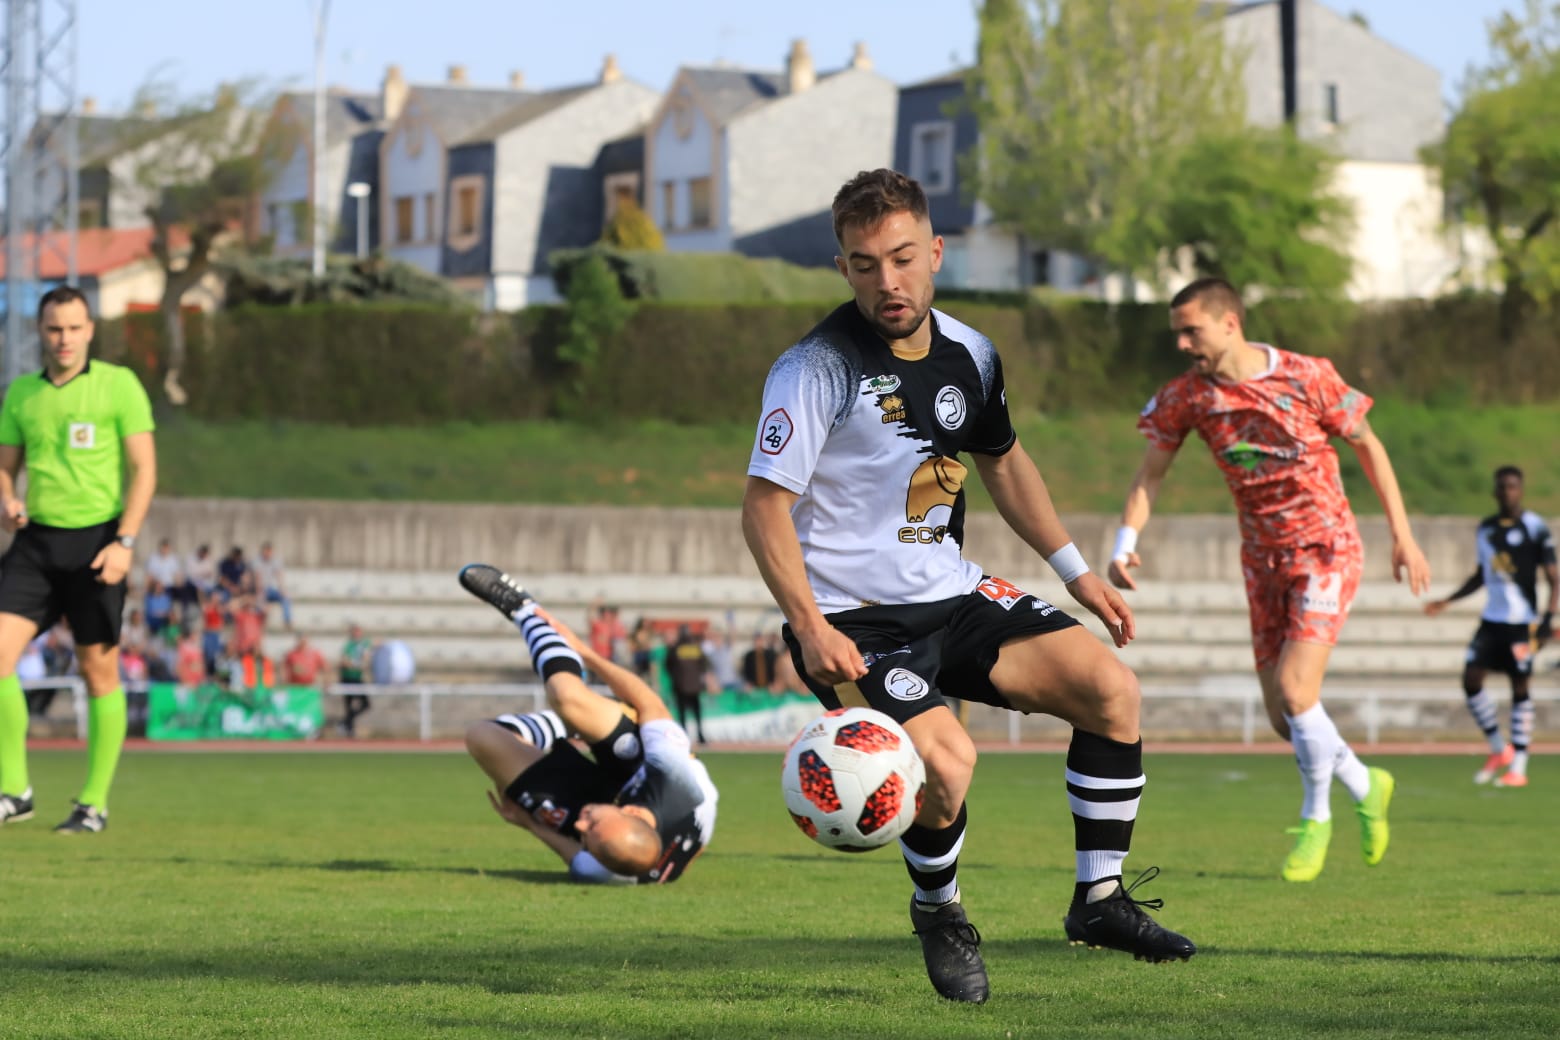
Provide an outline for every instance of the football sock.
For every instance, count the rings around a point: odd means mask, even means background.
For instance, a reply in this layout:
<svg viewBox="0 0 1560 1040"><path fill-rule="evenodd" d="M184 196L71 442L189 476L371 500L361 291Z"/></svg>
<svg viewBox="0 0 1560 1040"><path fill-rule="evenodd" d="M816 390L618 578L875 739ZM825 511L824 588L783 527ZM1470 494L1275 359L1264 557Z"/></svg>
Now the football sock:
<svg viewBox="0 0 1560 1040"><path fill-rule="evenodd" d="M1493 753L1499 753L1504 750L1505 743L1501 735L1497 719L1497 711L1494 701L1485 690L1481 689L1470 693L1466 691L1466 707L1485 736Z"/></svg>
<svg viewBox="0 0 1560 1040"><path fill-rule="evenodd" d="M1510 771L1525 775L1534 720L1534 705L1529 695L1524 695L1519 699L1514 698L1511 710L1511 736L1515 754Z"/></svg>
<svg viewBox="0 0 1560 1040"><path fill-rule="evenodd" d="M28 729L28 714L25 696L18 678L13 674L0 678L0 794L24 795L29 786L26 741Z"/></svg>
<svg viewBox="0 0 1560 1040"><path fill-rule="evenodd" d="M1142 740L1129 744L1075 729L1069 746L1065 774L1067 794L1075 825L1076 877L1079 887L1119 881L1130 846L1133 828L1146 778L1142 772ZM1105 888L1100 894L1109 894L1114 888Z"/></svg>
<svg viewBox="0 0 1560 1040"><path fill-rule="evenodd" d="M1330 821L1330 789L1338 753L1344 743L1322 705L1318 704L1296 716L1285 716L1290 728L1292 745L1303 786L1301 818L1323 822Z"/></svg>
<svg viewBox="0 0 1560 1040"><path fill-rule="evenodd" d="M89 697L88 712L88 771L86 781L78 801L106 811L108 794L115 772L127 731L126 697L123 689L119 688L102 697Z"/></svg>
<svg viewBox="0 0 1560 1040"><path fill-rule="evenodd" d="M506 716L506 720L517 725L526 739L538 749L547 750L556 741L566 738L566 728L560 716L553 710L547 709L539 712Z"/></svg>
<svg viewBox="0 0 1560 1040"><path fill-rule="evenodd" d="M551 624L536 613L535 603L529 603L515 614L514 619L527 643L533 662L533 667L544 681L553 675L565 671L583 679L583 661Z"/></svg>
<svg viewBox="0 0 1560 1040"><path fill-rule="evenodd" d="M922 909L934 909L958 898L957 863L967 824L967 807L962 804L956 819L946 827L935 829L916 823L911 825L899 840L906 867L915 889L915 901Z"/></svg>

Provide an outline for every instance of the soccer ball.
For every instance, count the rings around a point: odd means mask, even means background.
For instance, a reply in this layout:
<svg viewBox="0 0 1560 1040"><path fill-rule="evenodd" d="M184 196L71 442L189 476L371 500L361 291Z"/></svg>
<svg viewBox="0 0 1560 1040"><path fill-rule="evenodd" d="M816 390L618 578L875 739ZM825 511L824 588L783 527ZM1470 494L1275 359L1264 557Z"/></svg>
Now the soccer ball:
<svg viewBox="0 0 1560 1040"><path fill-rule="evenodd" d="M798 827L811 838L829 848L852 852L869 851L894 841L908 829L921 807L925 785L924 764L903 728L886 714L862 706L832 710L807 724L792 742L783 761L782 785L786 806Z"/></svg>

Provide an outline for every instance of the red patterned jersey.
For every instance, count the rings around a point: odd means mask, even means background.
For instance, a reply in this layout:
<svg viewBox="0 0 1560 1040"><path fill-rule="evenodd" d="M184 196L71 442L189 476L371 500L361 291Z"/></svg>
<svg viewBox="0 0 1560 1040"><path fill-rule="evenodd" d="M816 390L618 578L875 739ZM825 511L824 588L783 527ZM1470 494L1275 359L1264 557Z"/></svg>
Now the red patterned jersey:
<svg viewBox="0 0 1560 1040"><path fill-rule="evenodd" d="M1355 532L1355 522L1341 482L1337 454L1329 438L1348 435L1357 427L1373 403L1370 397L1344 383L1330 361L1255 344L1268 352L1270 362L1264 373L1235 384L1189 371L1166 384L1149 402L1138 419L1138 429L1156 446L1174 452L1194 429L1210 448L1236 500L1243 539L1247 544L1282 547L1332 543L1337 535Z"/></svg>

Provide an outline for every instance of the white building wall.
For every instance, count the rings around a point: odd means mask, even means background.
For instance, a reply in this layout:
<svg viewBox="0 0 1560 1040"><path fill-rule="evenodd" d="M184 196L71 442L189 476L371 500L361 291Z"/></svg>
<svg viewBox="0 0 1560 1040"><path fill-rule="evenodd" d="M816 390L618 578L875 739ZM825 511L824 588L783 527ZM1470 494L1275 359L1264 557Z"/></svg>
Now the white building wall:
<svg viewBox="0 0 1560 1040"><path fill-rule="evenodd" d="M1339 165L1335 186L1354 203L1356 225L1348 247L1356 266L1348 291L1352 299L1369 300L1433 296L1443 290L1459 266L1459 249L1454 237L1442 228L1444 197L1432 170L1418 163L1346 161Z"/></svg>
<svg viewBox="0 0 1560 1040"><path fill-rule="evenodd" d="M729 179L726 175L726 137L714 128L698 105L690 101L687 108L688 130L686 136L678 134L678 118L669 109L651 132L643 190L647 211L661 230L669 251L729 251L731 243L729 224ZM712 178L716 188L712 228L688 229L692 207L688 181L703 177ZM667 212L665 185L672 183L672 212Z"/></svg>
<svg viewBox="0 0 1560 1040"><path fill-rule="evenodd" d="M443 143L433 131L416 120L413 112L404 112L403 122L386 151L382 163L380 211L381 243L386 254L434 274L441 273L441 247L438 226L429 227L426 216L425 195L434 194L436 212L441 208L445 168ZM396 199L408 195L413 199L413 242L397 244Z"/></svg>

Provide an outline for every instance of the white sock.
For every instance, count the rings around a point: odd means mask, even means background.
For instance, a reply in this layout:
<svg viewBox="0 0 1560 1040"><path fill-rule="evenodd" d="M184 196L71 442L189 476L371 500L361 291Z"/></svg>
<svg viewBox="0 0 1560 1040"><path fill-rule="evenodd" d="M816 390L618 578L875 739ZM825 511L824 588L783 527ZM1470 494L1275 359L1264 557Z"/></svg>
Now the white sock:
<svg viewBox="0 0 1560 1040"><path fill-rule="evenodd" d="M1342 742L1334 725L1319 702L1311 708L1295 716L1286 715L1303 789L1301 818L1323 822L1330 821L1330 790L1338 751Z"/></svg>
<svg viewBox="0 0 1560 1040"><path fill-rule="evenodd" d="M1525 749L1514 753L1513 760L1507 772L1525 776L1528 762L1529 752Z"/></svg>

